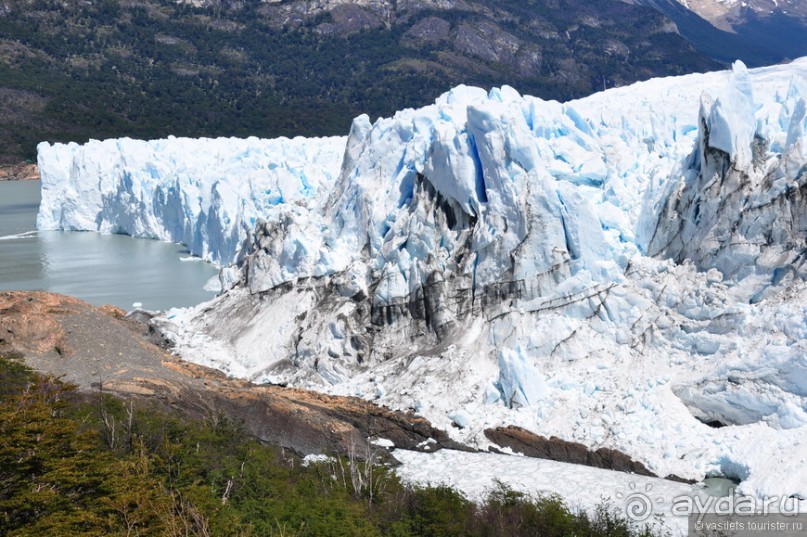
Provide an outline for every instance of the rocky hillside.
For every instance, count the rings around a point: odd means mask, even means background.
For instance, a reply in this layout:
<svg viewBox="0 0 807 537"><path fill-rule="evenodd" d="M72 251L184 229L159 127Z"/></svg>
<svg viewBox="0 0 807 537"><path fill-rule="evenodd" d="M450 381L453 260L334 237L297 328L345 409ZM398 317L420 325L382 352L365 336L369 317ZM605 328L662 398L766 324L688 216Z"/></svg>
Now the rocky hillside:
<svg viewBox="0 0 807 537"><path fill-rule="evenodd" d="M326 452L347 453L351 446L360 445L381 432L398 446L415 449L428 438L434 439L432 449L461 446L447 438L444 432L434 429L425 419L380 408L360 399L332 397L306 391L276 386L258 386L242 381L227 379L216 371L184 362L166 352L155 335L149 331L144 315L124 316L124 312L111 306L98 308L73 298L50 293L0 292L0 354L24 357L27 364L36 370L52 374L77 386L80 393L89 394L102 392L126 399L140 399L187 416L201 418L222 414L243 425L256 439L292 449L303 454Z"/></svg>
<svg viewBox="0 0 807 537"><path fill-rule="evenodd" d="M591 4L577 0L504 1L476 0L336 0L261 2L254 0L198 0L178 3L170 0L59 2L55 0L1 0L0 5L0 143L5 147L0 163L33 159L37 141L84 141L93 137L236 136L323 135L347 132L352 118L363 112L373 117L390 115L397 109L424 105L460 82L487 87L509 84L524 93L565 100L609 87L655 76L713 69L717 66L678 35L673 24L653 10L608 0Z"/></svg>

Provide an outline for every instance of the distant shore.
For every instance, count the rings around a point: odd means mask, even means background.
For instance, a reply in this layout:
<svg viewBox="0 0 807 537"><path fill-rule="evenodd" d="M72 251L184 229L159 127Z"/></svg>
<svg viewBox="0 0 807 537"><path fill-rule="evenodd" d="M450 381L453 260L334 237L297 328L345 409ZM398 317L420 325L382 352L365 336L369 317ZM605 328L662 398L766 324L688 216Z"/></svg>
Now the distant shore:
<svg viewBox="0 0 807 537"><path fill-rule="evenodd" d="M20 163L22 164L4 165L0 165L0 181L34 180L39 180L40 176L37 164L27 163Z"/></svg>

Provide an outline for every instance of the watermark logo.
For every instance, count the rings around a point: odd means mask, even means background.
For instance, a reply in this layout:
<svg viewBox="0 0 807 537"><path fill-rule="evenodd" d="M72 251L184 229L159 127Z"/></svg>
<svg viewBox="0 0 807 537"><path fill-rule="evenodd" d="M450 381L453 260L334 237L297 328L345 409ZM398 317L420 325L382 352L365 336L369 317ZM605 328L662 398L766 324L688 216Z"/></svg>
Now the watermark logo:
<svg viewBox="0 0 807 537"><path fill-rule="evenodd" d="M655 506L661 507L664 503L664 498L653 494L651 484L646 484L643 490L639 490L635 482L629 483L629 490L625 492L619 491L616 495L617 499L623 501L623 508L627 517L636 522L642 522L648 519L654 512Z"/></svg>
<svg viewBox="0 0 807 537"><path fill-rule="evenodd" d="M794 517L800 514L801 505L798 499L785 496L773 496L766 498L757 498L749 496L742 496L735 493L735 489L730 489L728 496L718 497L708 496L704 497L697 495L684 495L673 498L671 509L671 515L685 517L697 515L699 523L705 514L709 514L721 516L734 516L743 517L777 515L788 517Z"/></svg>
<svg viewBox="0 0 807 537"><path fill-rule="evenodd" d="M753 537L804 537L807 523L804 518L798 519L780 514L773 514L760 518L727 516L723 515L707 514L696 517L694 515L689 518L688 533L694 537L712 536Z"/></svg>
<svg viewBox="0 0 807 537"><path fill-rule="evenodd" d="M618 491L615 498L622 502L622 507L626 517L635 522L644 522L655 514L668 513L675 517L696 517L699 523L705 514L721 516L753 517L773 515L791 517L806 513L807 504L794 497L782 496L773 496L765 498L759 498L737 494L735 489L729 489L727 496L712 496L694 491L690 494L679 495L667 499L655 491L650 483L640 487L635 482L631 482L627 491Z"/></svg>

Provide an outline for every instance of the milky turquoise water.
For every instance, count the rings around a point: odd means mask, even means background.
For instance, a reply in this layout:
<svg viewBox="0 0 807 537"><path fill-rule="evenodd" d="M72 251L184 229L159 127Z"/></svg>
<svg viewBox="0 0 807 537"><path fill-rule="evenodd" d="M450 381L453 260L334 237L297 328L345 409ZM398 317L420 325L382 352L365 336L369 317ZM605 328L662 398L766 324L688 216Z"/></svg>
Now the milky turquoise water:
<svg viewBox="0 0 807 537"><path fill-rule="evenodd" d="M157 310L194 305L213 297L214 293L203 288L218 272L212 265L198 260L188 261L189 253L184 246L118 235L103 235L92 232L37 232L35 226L40 197L40 183L36 181L0 182L0 290L45 290L75 296L96 305L113 304L128 310L139 302L144 309Z"/></svg>

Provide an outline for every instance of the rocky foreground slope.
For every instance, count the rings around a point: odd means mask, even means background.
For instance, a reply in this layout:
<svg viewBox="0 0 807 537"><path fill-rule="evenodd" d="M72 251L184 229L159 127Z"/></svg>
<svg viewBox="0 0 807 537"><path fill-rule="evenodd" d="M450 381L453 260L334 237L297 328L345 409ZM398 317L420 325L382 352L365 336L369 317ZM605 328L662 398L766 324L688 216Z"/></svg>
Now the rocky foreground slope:
<svg viewBox="0 0 807 537"><path fill-rule="evenodd" d="M22 357L33 368L77 385L80 391L90 397L102 392L124 398L135 398L196 418L208 418L223 415L243 424L250 433L262 441L292 449L303 455L323 453L355 454L360 457L366 456L367 442L380 437L391 439L396 445L410 449L453 447L461 447L422 418L386 410L356 398L342 398L275 386L258 386L239 380L227 379L219 372L178 359L159 345L159 337L149 329L142 313L126 316L123 311L111 306L95 307L76 299L57 294L33 292L0 292L0 353Z"/></svg>
<svg viewBox="0 0 807 537"><path fill-rule="evenodd" d="M707 475L725 475L740 481L741 491L760 496L807 497L807 364L805 357L807 307L802 265L807 235L803 220L807 157L807 59L750 72L738 63L732 72L654 80L563 104L522 96L510 88L483 90L458 86L431 106L371 123L366 116L355 119L335 181L321 184L313 202L274 203L247 236L236 265L225 272L228 291L213 301L193 309L169 311L159 323L184 358L216 367L234 376L363 397L401 410L412 409L465 443L487 449L501 440L485 433L493 427L513 426L587 446L621 451L654 473L698 480ZM97 162L111 158L122 174L103 186L102 199L125 200L159 231L163 202L143 174L149 166L85 148L42 145L39 157L47 196L98 189ZM208 187L237 194L213 204L220 228L229 223L221 204L235 211L260 195L239 186L239 177L221 177ZM196 211L199 201L170 185L189 205L174 206L174 214L213 216L213 211ZM66 225L55 216L58 204L44 202L39 224ZM264 166L269 178L289 157L280 153ZM166 184L179 186L189 170L172 171L169 165ZM97 222L93 205L69 222ZM286 188L308 193L302 172Z"/></svg>
<svg viewBox="0 0 807 537"><path fill-rule="evenodd" d="M331 396L311 391L273 385L259 385L226 377L216 370L184 361L166 351L166 342L148 324L149 314L143 311L125 312L113 306L96 307L67 296L38 292L0 292L0 355L21 358L31 367L47 375L53 375L77 386L81 394L90 398L105 394L125 399L135 399L189 417L207 419L225 416L244 426L249 433L264 442L293 450L299 455L342 454L362 459L370 456L395 463L381 446L393 445L406 450L434 452L445 448L468 452L475 450L449 438L446 433L431 426L428 421L413 414L383 408L359 398ZM614 450L589 451L584 445L540 437L521 429L509 427L486 431L499 445L511 447L533 457L654 477L643 465Z"/></svg>

